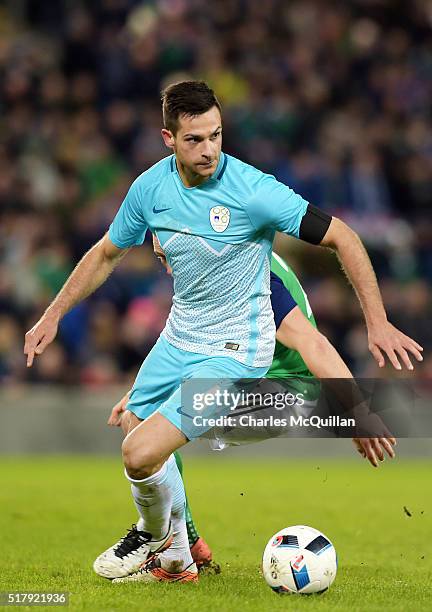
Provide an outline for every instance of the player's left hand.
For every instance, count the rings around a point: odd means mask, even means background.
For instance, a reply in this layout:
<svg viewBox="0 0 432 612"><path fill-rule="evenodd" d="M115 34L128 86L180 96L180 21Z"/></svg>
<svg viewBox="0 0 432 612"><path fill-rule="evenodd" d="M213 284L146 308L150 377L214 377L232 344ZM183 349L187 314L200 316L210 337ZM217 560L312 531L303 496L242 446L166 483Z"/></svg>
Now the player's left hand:
<svg viewBox="0 0 432 612"><path fill-rule="evenodd" d="M129 390L113 408L110 416L107 423L108 425L121 427L121 424L124 411L125 412L129 398L130 392Z"/></svg>
<svg viewBox="0 0 432 612"><path fill-rule="evenodd" d="M385 361L384 352L395 369L402 370L401 361L409 371L414 369L409 353L415 357L417 361L423 361L422 353L423 347L411 338L407 336L386 320L384 323L368 327L368 347L378 364L380 368L384 367Z"/></svg>
<svg viewBox="0 0 432 612"><path fill-rule="evenodd" d="M385 461L384 449L390 458L394 458L395 456L394 446L396 445L396 439L389 434L389 437L373 438L353 438L353 442L359 453L365 458L367 458L373 467L378 467L380 461Z"/></svg>

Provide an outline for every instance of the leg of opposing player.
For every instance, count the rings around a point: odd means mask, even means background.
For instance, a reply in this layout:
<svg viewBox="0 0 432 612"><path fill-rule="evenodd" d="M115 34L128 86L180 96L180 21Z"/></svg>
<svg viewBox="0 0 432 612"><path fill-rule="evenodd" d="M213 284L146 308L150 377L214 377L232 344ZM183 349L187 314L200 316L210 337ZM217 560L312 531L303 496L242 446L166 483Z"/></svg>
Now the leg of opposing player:
<svg viewBox="0 0 432 612"><path fill-rule="evenodd" d="M193 518L189 502L186 494L186 501L185 514L189 546L191 551L192 557L196 564L199 571L210 571L216 573L220 573L220 566L213 562L213 557L211 549L207 543L199 534ZM180 453L175 452L174 455L179 471L184 483L183 472L183 463Z"/></svg>

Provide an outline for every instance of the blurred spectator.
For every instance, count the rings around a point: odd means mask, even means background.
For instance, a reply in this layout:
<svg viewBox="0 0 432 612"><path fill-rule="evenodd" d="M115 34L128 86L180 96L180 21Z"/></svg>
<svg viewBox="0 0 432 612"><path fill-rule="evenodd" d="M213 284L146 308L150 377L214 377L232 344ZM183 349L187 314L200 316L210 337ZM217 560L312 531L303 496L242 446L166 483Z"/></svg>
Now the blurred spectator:
<svg viewBox="0 0 432 612"><path fill-rule="evenodd" d="M30 373L25 370L21 350L23 333L39 316L85 251L104 234L132 179L167 153L161 142L159 90L169 82L187 76L209 80L223 103L225 150L275 174L310 201L349 220L368 245L392 320L427 348L431 348L432 223L430 217L432 186L432 5L427 1L355 0L349 3L327 0L221 0L210 4L204 0L99 0L77 3L24 0L1 7L0 25L0 382L26 381L96 384L129 381L161 330L170 307L171 285L153 256L149 242L131 253L97 294L65 316L58 339ZM321 251L286 240L280 242L280 250L293 265L309 292L319 323L358 373L373 372L360 312L334 261ZM422 369L430 373L430 359Z"/></svg>

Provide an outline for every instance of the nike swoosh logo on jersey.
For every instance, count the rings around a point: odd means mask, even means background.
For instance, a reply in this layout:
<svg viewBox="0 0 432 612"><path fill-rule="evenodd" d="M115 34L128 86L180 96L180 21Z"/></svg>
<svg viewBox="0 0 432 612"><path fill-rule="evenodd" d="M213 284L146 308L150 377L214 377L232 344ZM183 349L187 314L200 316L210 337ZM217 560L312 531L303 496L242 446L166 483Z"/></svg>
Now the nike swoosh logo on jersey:
<svg viewBox="0 0 432 612"><path fill-rule="evenodd" d="M167 211L172 209L170 207L166 208L163 208L157 209L155 204L153 207L153 213L158 214Z"/></svg>

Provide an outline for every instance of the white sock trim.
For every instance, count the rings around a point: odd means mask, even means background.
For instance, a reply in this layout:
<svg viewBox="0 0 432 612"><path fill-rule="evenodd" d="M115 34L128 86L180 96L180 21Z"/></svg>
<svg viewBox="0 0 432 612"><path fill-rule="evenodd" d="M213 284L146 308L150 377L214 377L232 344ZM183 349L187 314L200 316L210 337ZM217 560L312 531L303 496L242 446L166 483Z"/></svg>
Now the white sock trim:
<svg viewBox="0 0 432 612"><path fill-rule="evenodd" d="M126 468L124 470L125 477L133 484L149 484L147 485L153 484L159 481L163 480L166 475L167 469L167 462L165 462L160 470L148 477L140 480L134 479L128 474Z"/></svg>

